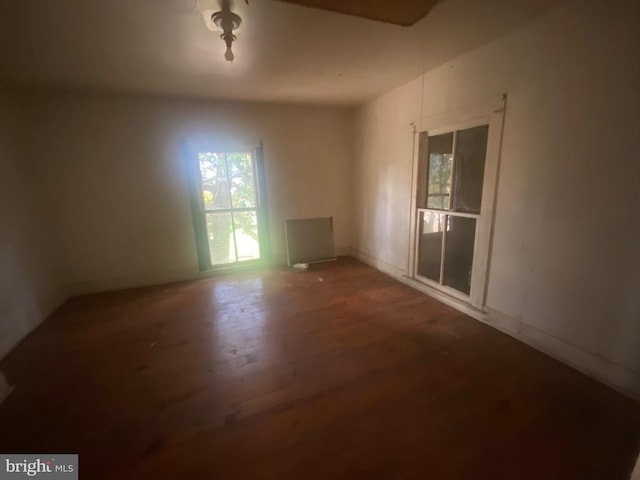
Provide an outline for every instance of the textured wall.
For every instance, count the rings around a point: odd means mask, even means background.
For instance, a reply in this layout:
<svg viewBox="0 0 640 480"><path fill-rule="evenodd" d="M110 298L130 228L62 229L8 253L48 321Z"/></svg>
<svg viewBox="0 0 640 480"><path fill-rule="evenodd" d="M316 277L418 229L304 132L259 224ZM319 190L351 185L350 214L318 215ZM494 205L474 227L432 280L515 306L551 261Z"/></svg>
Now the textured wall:
<svg viewBox="0 0 640 480"><path fill-rule="evenodd" d="M274 260L280 264L286 261L284 245L284 218L334 216L336 248L346 253L350 239L348 212L348 183L352 118L345 109L334 108L202 102L148 97L73 95L44 95L30 98L28 112L34 135L31 151L43 179L50 214L61 245L61 263L73 293L140 285L193 277L197 274L197 261L181 142L196 151L254 149L263 140Z"/></svg>
<svg viewBox="0 0 640 480"><path fill-rule="evenodd" d="M487 303L495 315L515 320L530 341L611 382L640 395L640 275L640 222L636 219L640 200L640 88L639 3L626 1L592 3L571 1L524 27L449 62L363 106L357 114L353 247L364 256L401 272L407 267L412 146L411 120L474 104L505 92L508 96Z"/></svg>

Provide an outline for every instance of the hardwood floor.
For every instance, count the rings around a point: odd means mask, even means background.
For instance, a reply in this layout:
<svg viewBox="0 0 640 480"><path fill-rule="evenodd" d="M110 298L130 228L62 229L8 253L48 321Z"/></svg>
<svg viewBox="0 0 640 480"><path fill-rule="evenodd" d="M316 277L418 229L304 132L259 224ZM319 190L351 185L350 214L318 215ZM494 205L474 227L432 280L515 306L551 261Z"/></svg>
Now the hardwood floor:
<svg viewBox="0 0 640 480"><path fill-rule="evenodd" d="M433 300L356 261L345 259L315 266L306 273L280 269L76 298L66 304L0 363L0 369L16 389L0 407L0 452L80 453L80 478L193 479L561 479L628 479L640 444L640 408L639 404L507 336Z"/></svg>

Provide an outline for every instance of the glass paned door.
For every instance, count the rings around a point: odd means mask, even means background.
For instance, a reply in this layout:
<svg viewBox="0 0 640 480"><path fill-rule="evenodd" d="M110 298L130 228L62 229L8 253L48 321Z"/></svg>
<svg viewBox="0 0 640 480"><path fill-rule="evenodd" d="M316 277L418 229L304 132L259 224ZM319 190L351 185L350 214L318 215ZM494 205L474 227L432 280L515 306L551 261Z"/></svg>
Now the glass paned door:
<svg viewBox="0 0 640 480"><path fill-rule="evenodd" d="M200 171L200 200L205 219L211 266L218 266L260 259L260 250L258 224L258 204L255 162L250 152L205 152L198 155Z"/></svg>
<svg viewBox="0 0 640 480"><path fill-rule="evenodd" d="M467 297L471 294L477 226L480 217L485 163L489 128L487 124L430 136L425 132L421 133L425 138L420 142L421 148L427 147L427 154L419 168L424 170L424 182L419 187L417 211L416 276L430 283L449 288Z"/></svg>

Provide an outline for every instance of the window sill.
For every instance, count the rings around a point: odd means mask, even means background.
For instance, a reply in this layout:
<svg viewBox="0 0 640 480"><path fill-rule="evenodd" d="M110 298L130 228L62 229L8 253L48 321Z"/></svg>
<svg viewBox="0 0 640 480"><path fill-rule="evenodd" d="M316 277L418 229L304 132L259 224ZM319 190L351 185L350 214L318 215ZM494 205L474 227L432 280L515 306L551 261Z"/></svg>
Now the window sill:
<svg viewBox="0 0 640 480"><path fill-rule="evenodd" d="M201 270L198 274L202 277L207 277L216 276L235 273L239 272L259 270L271 266L270 262L263 260L253 260L249 261L216 266L206 270Z"/></svg>

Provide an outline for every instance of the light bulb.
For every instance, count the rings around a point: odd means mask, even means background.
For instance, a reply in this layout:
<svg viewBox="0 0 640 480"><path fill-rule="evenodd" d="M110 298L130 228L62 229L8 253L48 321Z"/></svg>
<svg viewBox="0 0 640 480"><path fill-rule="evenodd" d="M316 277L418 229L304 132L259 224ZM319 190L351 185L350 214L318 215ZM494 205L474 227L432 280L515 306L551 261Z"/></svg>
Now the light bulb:
<svg viewBox="0 0 640 480"><path fill-rule="evenodd" d="M224 57L225 59L231 63L233 63L233 61L235 57L232 51L231 47L227 47Z"/></svg>

